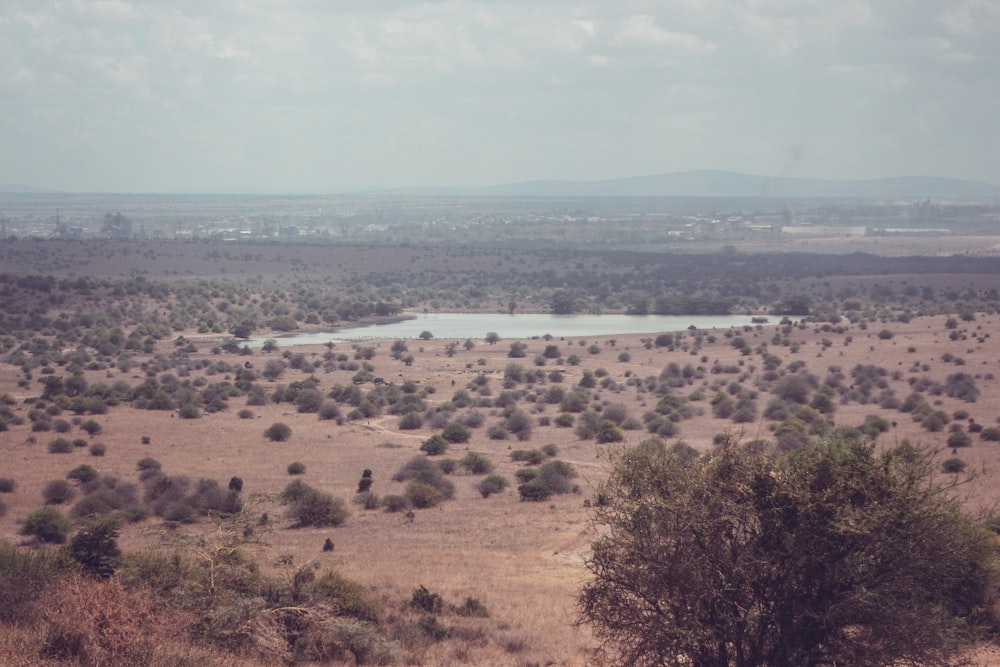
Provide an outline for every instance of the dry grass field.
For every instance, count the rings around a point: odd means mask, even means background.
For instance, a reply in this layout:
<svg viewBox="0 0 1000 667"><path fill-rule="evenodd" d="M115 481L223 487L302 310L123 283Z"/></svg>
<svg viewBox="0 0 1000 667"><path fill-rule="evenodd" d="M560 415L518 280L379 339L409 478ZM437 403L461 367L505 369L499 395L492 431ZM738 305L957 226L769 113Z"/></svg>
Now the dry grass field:
<svg viewBox="0 0 1000 667"><path fill-rule="evenodd" d="M584 504L605 475L608 446L577 438L571 428L535 427L529 442L488 439L485 428L474 429L470 443L453 446L445 456L460 458L468 451L483 452L511 480L518 465L510 460L511 449L556 444L559 457L579 471L579 491L539 503L521 502L515 489L483 499L474 487L480 476L455 473L456 498L412 516L352 506L352 515L340 528L294 528L280 520L256 551L261 563L280 571L289 562L331 567L371 588L389 610L403 605L419 584L456 603L471 595L491 610L482 636L474 641L437 643L418 659L424 664L587 664L594 643L585 628L575 626L575 592L586 574L582 564L592 530ZM436 429L398 430L398 416L387 415L337 424L279 403L254 408L254 419L238 418L233 409L184 420L171 411L140 411L121 406L97 418L104 430L92 439L107 444L104 457L91 457L83 446L68 454L49 454L44 443L51 438L18 426L2 434L3 475L17 480L16 492L5 496L9 511L0 522L0 534L16 541L19 521L41 504L43 486L83 462L127 480L137 478L136 461L154 456L168 473L225 480L236 474L244 480L244 494L278 494L288 482L287 464L297 461L305 464L305 482L349 500L364 469L372 469L376 494L402 493L404 484L390 479ZM993 376L1000 360L1000 340L974 337L996 330L996 316L980 316L967 326L969 338L951 342L942 316L890 324L892 339L879 339L877 325L862 331L853 325L840 335L815 331L811 324L789 336L800 348L768 347L784 364L801 361L805 370L824 378L834 365L848 371L858 364L874 364L901 375L886 382L901 396L908 395L907 377L931 377L941 382L958 370L974 375L981 394L974 404L941 395L933 406L950 414L963 410L977 423L992 426L1000 415L1000 382ZM560 365L566 386L576 385L585 370L606 369L616 388L599 390L593 399L624 404L636 417L651 408L656 400L625 385L629 377L657 376L668 363L739 366L749 387L761 372L759 359L742 356L719 330L714 343L704 343L696 357L681 350L646 349L640 336L556 341L565 355L598 344L599 354L582 354L580 366ZM408 379L434 391L427 402L446 401L480 372L488 375L495 394L500 391L510 340L491 346L480 340L474 349L446 357L444 339L409 344L415 360L411 367L390 358L387 342L376 343L376 371L398 383ZM881 414L894 425L878 439L886 444L907 439L946 449L947 430L929 434L909 414L854 403L836 406L835 423L856 427L870 414ZM956 453L982 475L958 491L970 495L970 507L992 507L1000 498L1000 444L974 440ZM701 451L710 449L715 434L738 429L746 439L769 436L767 419L741 425L713 417L706 400L702 416L681 423L680 438ZM155 545L163 528L151 520L126 528L121 542L125 550ZM287 442L274 443L263 437L264 428L277 420L288 424L294 433ZM742 334L753 347L770 338L776 325L764 325ZM318 373L323 389L350 382L350 372ZM12 368L4 367L0 390L21 399ZM690 384L690 391L736 378L710 373ZM529 357L542 350L545 340L527 340ZM965 360L962 368L942 360L948 352ZM625 431L629 443L648 437L643 431ZM545 406L537 415L555 416L558 406ZM486 425L498 420L496 410L486 409ZM331 553L320 549L328 536L336 545ZM627 364L616 360L622 350L632 354ZM261 366L269 355L257 353L252 362ZM295 351L321 355L324 347ZM289 370L276 384L294 379Z"/></svg>
<svg viewBox="0 0 1000 667"><path fill-rule="evenodd" d="M224 486L233 475L243 479L243 497L262 494L273 499L258 507L272 519L248 548L266 571L285 578L302 565L335 570L367 587L391 617L402 611L416 587L424 586L455 606L471 596L490 610L488 618L448 618L462 632L409 653L410 665L593 665L595 643L587 628L576 625L575 595L587 574L583 564L593 532L587 507L607 473L609 453L623 444L600 445L565 428L537 423L560 415L559 404L548 404L538 395L556 383L546 376L533 385L521 384L518 405L535 421L528 441L490 439L488 429L503 420L498 407L459 408L453 418L478 409L486 418L467 443L453 445L441 458L460 459L472 451L485 455L512 484L507 490L484 499L475 487L483 477L456 469L454 498L411 514L364 508L351 502L364 469L372 470L376 495L403 494L406 484L391 478L439 428L400 429L400 416L384 413L371 419L321 420L284 402L251 407L252 418L238 417L246 398L231 398L228 409L187 420L170 410L140 410L121 405L94 417L103 430L90 437L75 425L66 436L105 444L104 456L91 456L85 446L64 454L49 453L47 443L60 434L31 431L26 400L40 391L19 385L19 368L0 364L0 392L16 399L12 409L26 421L0 433L0 476L16 480L16 490L0 496L8 510L0 519L0 537L17 542L22 519L42 505L44 485L83 463L127 481L138 482L137 461L155 457L166 473L218 480ZM513 362L526 371L561 371L567 392L589 372L597 377L590 404L619 404L636 420L656 408L659 397L647 389L671 362L697 370L677 392L690 397L694 416L679 422L678 438L702 452L712 449L715 436L730 431L744 439L771 438L779 421L761 416L772 396L760 348L779 359L778 375L794 367L842 390L828 416L837 426L856 427L875 414L891 424L876 442L889 445L906 439L940 449L942 460L959 457L976 477L956 487L972 511L990 510L1000 502L1000 442L986 441L972 424L995 427L1000 416L1000 337L995 336L1000 314L978 313L950 329L945 315L917 316L907 322L870 320L866 326L842 320L840 331L812 322L783 328L776 320L743 331L705 330L698 345L689 331L675 349L652 346L648 335L597 336L584 339L526 339L527 357L508 359L511 339L492 345L481 339L449 356L447 340L408 341L411 365L390 356L390 341L372 341L374 374L397 386L412 381L425 396L427 416L461 389L486 398L472 383L479 376L488 377L489 397L496 398L504 389L504 373ZM948 415L948 425L932 433L910 414L869 400L841 400L855 383L851 370L864 365L885 369L876 390L904 400L918 382L943 388L959 372L972 378L978 394L974 401L926 390L927 405ZM519 500L511 451L551 445L577 472L575 491L537 503ZM293 461L306 466L301 481L350 502L351 516L337 528L294 528L276 497L293 478L286 470ZM214 537L208 521L168 528L159 518L125 526L119 542L126 552L160 546L176 530ZM756 393L756 418L742 425L713 415L712 397L741 388ZM197 350L189 358L260 368L289 351L286 347L245 356L212 354L212 340L186 331ZM140 384L146 376L137 368L124 372L113 368L85 373L89 382ZM351 385L352 371L315 369L320 392ZM941 277L941 285L993 287L995 276ZM331 352L353 355L351 344L339 344L330 350L323 346L293 348L310 360ZM263 430L276 421L290 425L293 434L285 443L268 441ZM289 367L277 380L261 382L269 391L308 376ZM953 449L946 443L956 424L972 438L969 445ZM561 354L537 367L534 360L547 345L557 345ZM652 436L644 429L624 430L625 446ZM210 374L204 369L185 379L232 380L232 373ZM155 352L169 354L174 342L161 339ZM754 351L746 354L732 345L738 336ZM977 658L983 664L995 664L988 649ZM328 537L336 546L329 552L321 548ZM944 482L965 477L941 473ZM579 355L579 365L565 362L570 355ZM861 280L830 278L843 284Z"/></svg>

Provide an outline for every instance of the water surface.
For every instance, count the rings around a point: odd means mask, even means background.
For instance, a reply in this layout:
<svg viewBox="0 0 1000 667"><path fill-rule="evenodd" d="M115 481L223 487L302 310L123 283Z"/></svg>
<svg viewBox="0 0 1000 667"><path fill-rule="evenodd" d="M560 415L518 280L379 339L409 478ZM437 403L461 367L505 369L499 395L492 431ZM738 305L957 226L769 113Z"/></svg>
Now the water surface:
<svg viewBox="0 0 1000 667"><path fill-rule="evenodd" d="M547 334L557 338L623 334L653 334L686 330L693 326L700 330L740 327L753 324L749 315L679 316L603 314L598 315L584 314L563 315L541 314L438 313L425 313L410 319L390 323L344 328L331 332L309 332L273 337L283 344L306 345L377 339L417 339L425 330L437 339L483 339L488 332L495 332L503 339L540 337ZM252 347L260 347L265 339L257 338L247 343Z"/></svg>

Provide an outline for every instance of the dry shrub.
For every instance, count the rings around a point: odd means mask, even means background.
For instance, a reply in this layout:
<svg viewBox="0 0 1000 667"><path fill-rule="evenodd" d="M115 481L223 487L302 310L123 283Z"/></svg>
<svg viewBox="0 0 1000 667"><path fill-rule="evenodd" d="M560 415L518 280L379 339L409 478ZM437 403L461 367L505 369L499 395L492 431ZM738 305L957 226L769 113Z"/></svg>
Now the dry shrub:
<svg viewBox="0 0 1000 667"><path fill-rule="evenodd" d="M42 656L72 661L81 665L150 664L155 656L162 654L162 645L172 638L186 636L189 623L187 618L178 612L157 607L151 597L138 592L126 591L118 580L98 581L80 576L71 576L49 591L38 602L44 637L39 651Z"/></svg>

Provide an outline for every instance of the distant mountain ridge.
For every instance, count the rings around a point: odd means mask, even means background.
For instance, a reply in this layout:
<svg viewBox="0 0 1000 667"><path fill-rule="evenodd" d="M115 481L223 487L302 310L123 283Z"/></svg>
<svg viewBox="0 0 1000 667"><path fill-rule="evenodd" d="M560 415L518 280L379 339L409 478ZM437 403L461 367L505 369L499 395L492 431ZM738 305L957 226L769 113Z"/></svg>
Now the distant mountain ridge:
<svg viewBox="0 0 1000 667"><path fill-rule="evenodd" d="M466 196L533 196L556 197L601 196L644 197L651 196L674 197L789 197L795 198L816 197L847 198L924 198L929 197L1000 198L1000 186L980 182L936 177L898 177L878 179L843 181L786 177L768 177L721 170L698 170L646 176L595 181L540 180L493 186L469 188L420 188L396 189L384 192L415 195L424 194Z"/></svg>
<svg viewBox="0 0 1000 667"><path fill-rule="evenodd" d="M173 195L201 195L296 196L314 194L354 194L475 197L669 197L757 198L762 197L795 198L914 199L934 198L1000 199L1000 186L982 182L950 178L915 176L845 181L789 177L771 177L721 170L697 170L604 180L573 181L569 180L537 180L482 187L428 187L376 188L360 190L336 190L325 192L292 192L262 188L229 188L169 193ZM0 194L67 194L71 193L18 184L0 184Z"/></svg>

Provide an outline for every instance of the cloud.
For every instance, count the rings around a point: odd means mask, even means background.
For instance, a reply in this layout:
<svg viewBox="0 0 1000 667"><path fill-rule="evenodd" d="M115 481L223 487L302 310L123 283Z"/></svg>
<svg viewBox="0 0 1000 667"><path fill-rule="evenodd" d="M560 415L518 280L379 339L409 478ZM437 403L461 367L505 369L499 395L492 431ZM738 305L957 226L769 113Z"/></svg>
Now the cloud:
<svg viewBox="0 0 1000 667"><path fill-rule="evenodd" d="M32 182L42 186L97 190L178 190L219 186L313 190L421 184L476 185L536 178L600 178L708 167L778 174L788 164L788 146L807 146L809 159L795 164L812 176L849 178L919 172L1000 182L994 147L1000 143L995 117L1000 110L1000 44L1000 3L991 0L915 3L908 0L741 0L663 0L491 2L483 0L240 0L149 2L118 0L7 0L0 32L0 182Z"/></svg>

